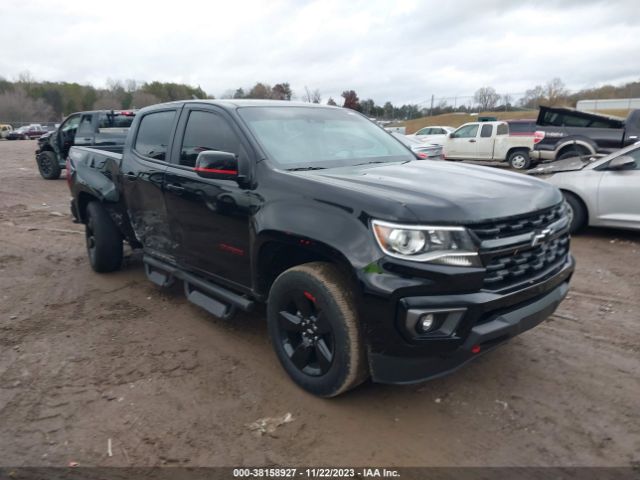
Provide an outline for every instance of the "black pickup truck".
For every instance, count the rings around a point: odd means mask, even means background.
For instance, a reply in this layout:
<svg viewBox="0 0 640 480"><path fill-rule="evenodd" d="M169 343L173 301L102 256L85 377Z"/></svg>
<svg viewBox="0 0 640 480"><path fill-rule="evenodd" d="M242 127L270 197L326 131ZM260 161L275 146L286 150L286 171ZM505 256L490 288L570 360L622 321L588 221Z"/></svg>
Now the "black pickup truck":
<svg viewBox="0 0 640 480"><path fill-rule="evenodd" d="M126 135L135 115L135 111L98 110L73 113L62 122L58 129L51 133L43 136L38 141L38 146L35 154L39 172L44 179L56 179L60 177L61 170L66 168L66 160L69 150L73 145L86 146L94 146L99 149L121 151Z"/></svg>
<svg viewBox="0 0 640 480"><path fill-rule="evenodd" d="M68 155L73 218L86 225L86 243L91 267L101 273L120 268L124 241L141 250L147 277L161 287L181 280L187 298L222 319L266 303L268 330L275 351L286 372L300 387L320 396L334 396L368 379L386 383L410 383L440 376L545 320L565 297L575 265L569 250L568 219L560 191L534 178L479 166L420 160L398 140L358 113L348 109L283 101L231 100L174 102L139 110L121 153L74 146Z"/></svg>
<svg viewBox="0 0 640 480"><path fill-rule="evenodd" d="M534 127L536 136L538 140L530 155L534 162L540 160L561 160L567 158L600 153L607 154L632 144L640 140L640 110L631 110L626 120L618 118L562 107L551 107L541 106L537 120Z"/></svg>

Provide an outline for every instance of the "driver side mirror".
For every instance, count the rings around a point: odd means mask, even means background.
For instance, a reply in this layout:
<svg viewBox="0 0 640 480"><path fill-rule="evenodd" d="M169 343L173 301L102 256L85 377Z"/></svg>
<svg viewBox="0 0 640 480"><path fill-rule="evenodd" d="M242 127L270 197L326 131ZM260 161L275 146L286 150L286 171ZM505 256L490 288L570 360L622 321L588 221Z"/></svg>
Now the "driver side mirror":
<svg viewBox="0 0 640 480"><path fill-rule="evenodd" d="M447 135L449 139L450 138L455 138L454 132L453 132L451 133L450 133Z"/></svg>
<svg viewBox="0 0 640 480"><path fill-rule="evenodd" d="M236 180L239 178L238 169L238 158L234 153L219 151L208 150L198 153L194 170L200 177L213 179Z"/></svg>
<svg viewBox="0 0 640 480"><path fill-rule="evenodd" d="M634 169L636 166L636 162L634 158L628 155L624 155L617 157L610 161L608 165L608 170L612 170L616 171Z"/></svg>

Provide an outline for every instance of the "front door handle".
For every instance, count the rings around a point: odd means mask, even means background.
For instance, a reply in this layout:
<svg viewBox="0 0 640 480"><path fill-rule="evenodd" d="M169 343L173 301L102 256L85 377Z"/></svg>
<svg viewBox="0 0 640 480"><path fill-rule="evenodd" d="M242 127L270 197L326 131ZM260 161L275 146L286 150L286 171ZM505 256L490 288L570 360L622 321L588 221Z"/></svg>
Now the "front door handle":
<svg viewBox="0 0 640 480"><path fill-rule="evenodd" d="M131 181L137 180L138 177L137 174L136 174L132 172L128 172L123 174L125 178L126 178Z"/></svg>
<svg viewBox="0 0 640 480"><path fill-rule="evenodd" d="M165 187L168 190L178 194L184 193L186 190L185 188L178 185L172 184L166 184Z"/></svg>
<svg viewBox="0 0 640 480"><path fill-rule="evenodd" d="M477 141L474 139L470 139L469 141L470 143L474 143Z"/></svg>

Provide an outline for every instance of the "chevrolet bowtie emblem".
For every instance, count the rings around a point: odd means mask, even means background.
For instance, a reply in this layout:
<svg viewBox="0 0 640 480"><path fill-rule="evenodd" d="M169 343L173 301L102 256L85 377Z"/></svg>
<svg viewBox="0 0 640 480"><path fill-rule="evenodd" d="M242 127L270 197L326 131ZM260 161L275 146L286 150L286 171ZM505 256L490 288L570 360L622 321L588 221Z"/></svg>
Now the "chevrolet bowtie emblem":
<svg viewBox="0 0 640 480"><path fill-rule="evenodd" d="M534 247L539 245L543 243L553 232L552 228L547 228L534 235L531 241L531 246Z"/></svg>

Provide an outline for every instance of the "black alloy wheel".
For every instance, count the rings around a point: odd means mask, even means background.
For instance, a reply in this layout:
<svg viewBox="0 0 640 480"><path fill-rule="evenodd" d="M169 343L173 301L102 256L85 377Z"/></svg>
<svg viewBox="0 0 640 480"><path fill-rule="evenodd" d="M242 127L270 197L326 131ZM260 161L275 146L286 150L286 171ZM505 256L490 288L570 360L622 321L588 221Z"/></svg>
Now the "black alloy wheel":
<svg viewBox="0 0 640 480"><path fill-rule="evenodd" d="M302 290L294 290L289 293L288 298L284 298L279 311L279 339L283 350L297 369L310 376L321 376L328 372L334 359L335 341L331 325L314 297L310 292Z"/></svg>

